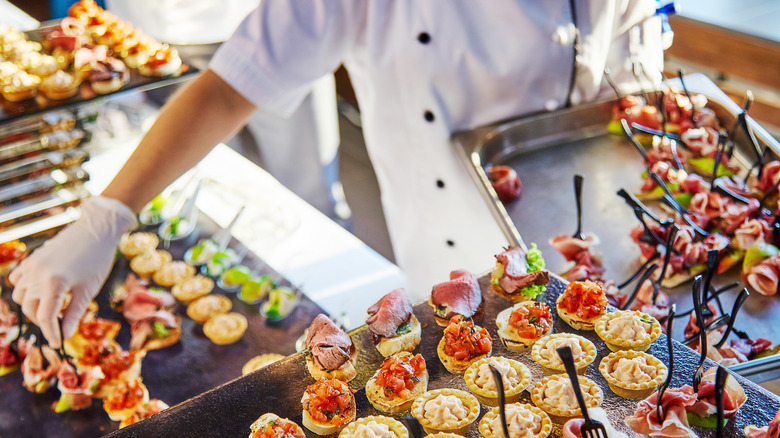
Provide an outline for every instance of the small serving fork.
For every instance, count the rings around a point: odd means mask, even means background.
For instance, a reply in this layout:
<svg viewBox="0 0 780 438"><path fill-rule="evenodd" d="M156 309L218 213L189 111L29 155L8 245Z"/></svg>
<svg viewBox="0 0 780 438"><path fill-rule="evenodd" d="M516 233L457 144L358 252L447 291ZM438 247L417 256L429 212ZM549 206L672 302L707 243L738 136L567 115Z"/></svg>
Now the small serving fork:
<svg viewBox="0 0 780 438"><path fill-rule="evenodd" d="M573 236L575 238L580 240L584 240L582 233L582 185L584 179L582 175L574 175L574 185L575 197L577 213L577 228Z"/></svg>
<svg viewBox="0 0 780 438"><path fill-rule="evenodd" d="M666 379L657 389L657 401L656 410L658 423L663 424L665 417L665 413L662 406L662 396L671 383L674 372L674 354L672 334L673 327L673 323L675 316L676 308L676 304L672 304L666 321L667 327L667 345L669 358L668 373Z"/></svg>
<svg viewBox="0 0 780 438"><path fill-rule="evenodd" d="M698 392L698 387L701 382L704 371L704 364L707 358L707 329L702 312L702 275L697 275L694 280L692 291L693 297L694 309L699 330L700 348L701 354L698 367L693 377L693 385L694 392Z"/></svg>
<svg viewBox="0 0 780 438"><path fill-rule="evenodd" d="M499 412L503 433L505 438L510 438L506 415L506 402L504 386L501 372L492 364L488 364L492 374L497 391L499 403Z"/></svg>
<svg viewBox="0 0 780 438"><path fill-rule="evenodd" d="M723 438L724 420L725 422L724 413L724 388L728 377L728 373L722 366L718 366L716 371L715 382L715 395L717 414L716 438Z"/></svg>
<svg viewBox="0 0 780 438"><path fill-rule="evenodd" d="M590 418L584 398L580 388L578 376L570 347L566 346L556 349L557 353L564 365L571 381L573 390L585 421L580 428L581 433L584 438L607 438L607 432L605 426L600 422Z"/></svg>

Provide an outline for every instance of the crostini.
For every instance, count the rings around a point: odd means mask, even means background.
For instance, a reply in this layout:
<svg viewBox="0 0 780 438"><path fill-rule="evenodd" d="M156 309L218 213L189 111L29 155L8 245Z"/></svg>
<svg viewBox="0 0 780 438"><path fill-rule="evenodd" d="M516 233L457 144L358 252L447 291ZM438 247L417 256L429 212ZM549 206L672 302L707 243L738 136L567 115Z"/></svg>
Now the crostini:
<svg viewBox="0 0 780 438"><path fill-rule="evenodd" d="M403 351L386 358L379 370L366 382L366 395L370 402L377 410L391 414L397 414L409 409L416 398L426 392L429 376L424 358L419 354L414 355L408 352Z"/></svg>
<svg viewBox="0 0 780 438"><path fill-rule="evenodd" d="M497 315L496 322L499 338L508 350L514 352L522 352L527 350L539 339L547 335L552 331L553 319L551 312L547 304L533 301L519 303L502 311Z"/></svg>
<svg viewBox="0 0 780 438"><path fill-rule="evenodd" d="M392 291L384 296L367 310L369 316L366 323L372 335L372 339L380 353L385 357L401 351L413 351L421 341L421 325L413 313L413 307L411 301L404 291L400 288Z"/></svg>
<svg viewBox="0 0 780 438"><path fill-rule="evenodd" d="M326 378L342 380L348 382L358 375L354 364L357 356L357 350L349 335L337 326L324 314L319 314L309 327L305 343L306 347L304 354L308 371L314 379Z"/></svg>
<svg viewBox="0 0 780 438"><path fill-rule="evenodd" d="M474 324L472 320L461 316L455 316L450 320L450 324L445 328L443 337L438 345L437 352L441 362L450 373L457 374L463 374L472 363L491 354L492 348L492 340L487 330Z"/></svg>
<svg viewBox="0 0 780 438"><path fill-rule="evenodd" d="M342 430L346 424L354 420L356 416L356 405L353 390L343 382L337 379L320 378L316 383L308 386L301 400L303 411L302 425L317 435L328 435L336 433Z"/></svg>
<svg viewBox="0 0 780 438"><path fill-rule="evenodd" d="M557 313L568 325L577 330L583 330L594 331L596 320L606 314L608 302L603 285L588 280L571 282L567 287L565 291L557 298Z"/></svg>

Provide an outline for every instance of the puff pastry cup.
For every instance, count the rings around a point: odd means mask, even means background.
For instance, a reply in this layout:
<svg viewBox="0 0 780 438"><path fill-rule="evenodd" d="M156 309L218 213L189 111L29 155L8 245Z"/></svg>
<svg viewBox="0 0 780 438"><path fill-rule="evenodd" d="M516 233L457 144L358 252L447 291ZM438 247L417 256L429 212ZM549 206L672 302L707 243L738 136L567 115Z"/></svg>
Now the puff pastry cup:
<svg viewBox="0 0 780 438"><path fill-rule="evenodd" d="M582 415L570 381L566 374L557 374L546 377L536 384L531 392L531 398L534 404L548 414L553 422L563 424L571 417ZM588 408L597 407L603 402L603 393L598 384L587 377L579 376L579 384Z"/></svg>
<svg viewBox="0 0 780 438"><path fill-rule="evenodd" d="M533 360L539 364L544 372L548 375L566 373L565 367L557 354L556 349L565 346L569 346L572 350L572 355L574 359L578 374L584 374L588 366L595 360L597 353L596 347L592 342L581 336L568 333L559 333L546 336L540 339L533 345L531 353Z"/></svg>
<svg viewBox="0 0 780 438"><path fill-rule="evenodd" d="M655 390L667 377L667 367L655 357L647 353L630 350L612 352L603 358L598 369L607 381L612 391L623 398L634 399L646 398L652 394Z"/></svg>
<svg viewBox="0 0 780 438"><path fill-rule="evenodd" d="M175 298L184 304L188 304L198 299L211 293L214 287L214 281L207 277L200 275L196 275L174 286L171 292Z"/></svg>
<svg viewBox="0 0 780 438"><path fill-rule="evenodd" d="M476 420L480 412L480 405L476 397L464 391L446 388L429 391L416 399L411 408L411 414L418 420L425 431L429 434L440 432L447 432L464 435L468 432L470 424Z"/></svg>
<svg viewBox="0 0 780 438"><path fill-rule="evenodd" d="M159 270L155 271L152 277L153 281L159 285L165 287L172 287L185 281L195 276L196 271L195 267L182 261L172 261L162 266Z"/></svg>
<svg viewBox="0 0 780 438"><path fill-rule="evenodd" d="M503 374L506 402L513 403L519 401L523 390L531 383L531 373L527 366L515 360L502 357L491 357L481 359L471 364L464 374L465 381L469 389L481 403L490 406L498 406L498 394L489 365L492 364Z"/></svg>
<svg viewBox="0 0 780 438"><path fill-rule="evenodd" d="M646 351L650 346L660 335L662 331L660 323L650 315L640 311L620 310L603 316L596 321L595 331L600 338L605 341L609 349L613 351L627 350Z"/></svg>
<svg viewBox="0 0 780 438"><path fill-rule="evenodd" d="M168 251L162 250L150 250L143 254L133 257L130 261L130 267L135 273L144 278L150 278L155 272L159 270L165 265L172 261L172 256Z"/></svg>
<svg viewBox="0 0 780 438"><path fill-rule="evenodd" d="M366 416L358 419L349 424L339 433L338 438L409 438L409 434L407 428L399 421L389 417L381 416Z"/></svg>
<svg viewBox="0 0 780 438"><path fill-rule="evenodd" d="M156 248L159 243L159 238L156 234L148 232L133 232L135 233L125 234L121 237L118 248L120 252L129 259L145 253Z"/></svg>
<svg viewBox="0 0 780 438"><path fill-rule="evenodd" d="M531 438L547 438L551 433L553 428L553 424L549 416L543 411L537 407L529 404L517 403L507 404L506 407L507 424L510 436L514 437ZM493 408L484 415L479 423L479 433L486 438L504 438L500 419L499 408Z"/></svg>

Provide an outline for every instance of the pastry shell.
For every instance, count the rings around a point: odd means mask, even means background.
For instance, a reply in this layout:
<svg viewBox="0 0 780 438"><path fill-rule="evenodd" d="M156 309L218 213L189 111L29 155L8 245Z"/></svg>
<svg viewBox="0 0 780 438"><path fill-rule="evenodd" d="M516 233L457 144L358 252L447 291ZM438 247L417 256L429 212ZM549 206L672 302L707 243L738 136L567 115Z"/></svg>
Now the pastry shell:
<svg viewBox="0 0 780 438"><path fill-rule="evenodd" d="M477 398L482 403L489 406L498 406L498 391L485 389L476 384L476 379L478 375L480 366L485 363L498 362L503 362L507 363L517 372L520 382L511 387L505 383L505 391L506 403L514 403L519 401L523 390L528 387L531 381L531 373L527 366L522 363L512 359L501 357L495 357L489 358L485 357L471 364L465 372L464 377L466 383L469 389Z"/></svg>
<svg viewBox="0 0 780 438"><path fill-rule="evenodd" d="M377 376L381 368L367 381L365 388L366 396L373 407L379 411L391 414L399 414L404 411L409 410L415 400L427 391L427 387L429 380L429 374L427 369L419 376L419 380L411 390L411 396L407 399L402 399L398 397L385 397L383 388L376 383ZM400 357L414 357L412 353L402 351L393 355Z"/></svg>
<svg viewBox="0 0 780 438"><path fill-rule="evenodd" d="M553 362L548 359L541 356L541 351L548 341L560 338L568 338L577 339L582 349L585 353L585 357L575 359L575 364L578 374L584 374L588 366L595 360L597 353L595 345L587 339L581 336L569 333L557 333L540 338L533 346L531 352L532 359L540 365L545 374L550 375L562 373L566 373L566 369L562 362L558 363Z"/></svg>
<svg viewBox="0 0 780 438"><path fill-rule="evenodd" d="M121 237L118 249L125 257L131 259L137 256L145 253L156 248L159 243L159 237L155 234L147 232L137 232L130 234L126 234Z"/></svg>
<svg viewBox="0 0 780 438"><path fill-rule="evenodd" d="M531 392L531 399L535 405L547 413L553 422L562 424L566 422L570 417L581 416L581 411L579 407L571 409L564 409L558 406L554 406L546 402L543 398L544 394L544 390L551 381L559 380L571 383L568 376L564 374L557 374L555 375L547 376L535 385ZM579 376L579 384L588 408L598 407L603 402L603 393L598 384L592 380L583 376Z"/></svg>
<svg viewBox="0 0 780 438"><path fill-rule="evenodd" d="M232 302L227 296L212 294L198 299L189 304L186 312L188 316L198 323L203 324L213 317L217 315L229 312L232 308Z"/></svg>
<svg viewBox="0 0 780 438"><path fill-rule="evenodd" d="M439 432L449 432L465 436L468 431L470 424L476 420L480 413L480 405L478 400L472 395L464 391L450 388L446 388L428 391L414 401L411 409L411 413L419 422L428 435ZM468 410L468 415L459 421L450 421L443 424L435 424L424 416L424 407L425 403L440 396L454 396L458 398Z"/></svg>
<svg viewBox="0 0 780 438"><path fill-rule="evenodd" d="M150 277L163 266L171 262L172 258L171 254L167 251L163 250L153 250L134 257L130 261L130 268L141 277L146 278Z"/></svg>
<svg viewBox="0 0 780 438"><path fill-rule="evenodd" d="M535 436L535 438L546 438L552 433L553 427L552 421L546 412L535 406L529 404L519 403L515 404L529 411L531 411L535 414L540 416L542 420L541 429ZM496 407L487 412L482 418L479 423L479 431L482 436L486 438L504 438L503 433L498 435L493 434L488 424L500 415L499 408Z"/></svg>
<svg viewBox="0 0 780 438"><path fill-rule="evenodd" d="M235 343L242 337L248 326L248 322L245 316L238 313L227 313L217 315L211 318L204 324L203 331L206 336L214 343L220 345Z"/></svg>
<svg viewBox="0 0 780 438"><path fill-rule="evenodd" d="M386 416L366 416L358 419L348 424L338 435L339 438L348 438L352 436L359 425L363 424L365 425L372 421L381 424L387 425L392 433L393 432L397 438L409 438L409 434L407 429L404 424L397 420Z"/></svg>
<svg viewBox="0 0 780 438"><path fill-rule="evenodd" d="M628 350L644 351L648 349L651 344L657 340L662 331L660 323L650 315L640 311L624 310L620 310L603 316L596 321L595 328L596 333L601 339L605 341L609 349L613 351ZM649 320L650 329L645 339L627 339L612 335L607 334L607 325L611 320L624 315L634 315L635 319L645 320Z"/></svg>
<svg viewBox="0 0 780 438"><path fill-rule="evenodd" d="M245 364L242 368L242 375L246 375L258 369L262 368L278 361L284 358L286 356L276 353L266 353L254 357L249 360Z"/></svg>
<svg viewBox="0 0 780 438"><path fill-rule="evenodd" d="M435 433L426 435L425 436L424 438L463 438L462 435L459 435L455 433L445 432L439 432Z"/></svg>
<svg viewBox="0 0 780 438"><path fill-rule="evenodd" d="M668 371L667 367L659 360L653 356L644 352L629 350L624 350L611 353L602 359L599 366L599 370L607 381L611 390L616 394L621 397L629 399L642 399L650 396L661 383L666 379ZM612 364L622 358L633 359L639 357L644 357L647 364L655 367L658 372L655 378L645 383L631 383L620 380L616 378L612 375Z"/></svg>
<svg viewBox="0 0 780 438"><path fill-rule="evenodd" d="M214 289L214 281L207 277L200 275L196 275L176 285L172 289L172 293L175 298L185 304L188 304L197 299L207 295Z"/></svg>
<svg viewBox="0 0 780 438"><path fill-rule="evenodd" d="M440 361L451 374L463 374L471 364L483 358L486 358L490 356L492 352L492 339L491 342L491 349L486 353L476 356L469 360L459 360L454 357L447 354L444 348L446 336L442 336L442 338L438 344L437 351ZM477 332L483 328L475 324L474 328Z"/></svg>
<svg viewBox="0 0 780 438"><path fill-rule="evenodd" d="M163 265L160 269L155 272L152 277L153 281L159 285L165 287L172 287L185 281L193 277L196 271L195 267L182 261L174 261Z"/></svg>

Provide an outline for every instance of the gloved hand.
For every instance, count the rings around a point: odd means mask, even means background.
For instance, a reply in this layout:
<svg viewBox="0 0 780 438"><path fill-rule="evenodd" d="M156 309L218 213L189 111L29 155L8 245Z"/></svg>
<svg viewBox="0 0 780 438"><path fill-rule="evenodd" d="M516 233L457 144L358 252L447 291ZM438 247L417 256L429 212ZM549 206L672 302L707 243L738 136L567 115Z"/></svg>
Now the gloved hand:
<svg viewBox="0 0 780 438"><path fill-rule="evenodd" d="M52 348L60 348L61 340L57 319L68 291L72 292L72 298L63 314L62 330L66 339L73 335L81 318L92 300L98 293L112 266L116 249L122 234L134 228L137 224L135 216L129 208L117 200L103 197L91 197L82 204L80 218L64 229L25 259L8 277L14 286L13 300L22 305L23 312L34 324L38 325Z"/></svg>

